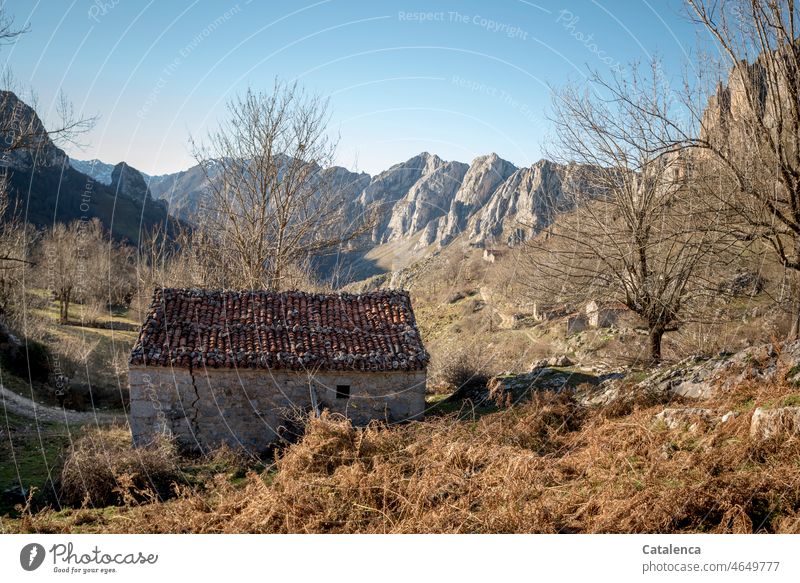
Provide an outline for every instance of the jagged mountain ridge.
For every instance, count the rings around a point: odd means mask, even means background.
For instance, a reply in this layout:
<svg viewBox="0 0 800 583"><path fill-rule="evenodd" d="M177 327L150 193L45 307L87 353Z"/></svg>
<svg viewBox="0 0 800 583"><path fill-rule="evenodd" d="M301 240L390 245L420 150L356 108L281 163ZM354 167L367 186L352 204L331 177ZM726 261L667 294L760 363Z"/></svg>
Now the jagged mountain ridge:
<svg viewBox="0 0 800 583"><path fill-rule="evenodd" d="M112 174L115 167L113 164L109 164L97 159L88 160L86 161L70 158L70 165L78 171L92 178L98 182L107 185L111 185L112 179ZM142 175L146 180L150 178L142 173Z"/></svg>
<svg viewBox="0 0 800 583"><path fill-rule="evenodd" d="M519 168L493 153L475 158L470 164L443 160L437 155L424 152L374 176L361 172L354 172L338 166L325 169L327 177L344 199L345 216L354 219L375 205L379 208L379 218L370 238L371 244L377 246L418 236L416 248L443 247L463 233L470 244L484 246L501 244L512 245L551 224L557 214L571 208L571 198L564 190L585 188L582 167L541 160L526 168ZM198 207L208 185L206 175L198 165L178 173L145 178L153 198L168 201L171 214L187 220Z"/></svg>

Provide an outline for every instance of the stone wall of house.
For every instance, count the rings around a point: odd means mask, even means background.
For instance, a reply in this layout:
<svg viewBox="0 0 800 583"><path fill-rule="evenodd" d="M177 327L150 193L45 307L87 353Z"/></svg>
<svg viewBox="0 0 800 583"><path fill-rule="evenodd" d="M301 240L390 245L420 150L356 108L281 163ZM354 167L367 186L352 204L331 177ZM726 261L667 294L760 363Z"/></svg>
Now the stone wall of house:
<svg viewBox="0 0 800 583"><path fill-rule="evenodd" d="M345 415L359 426L376 419L396 422L422 417L425 405L426 371L400 372L334 372L312 373L285 371L212 369L193 371L177 368L132 366L129 373L131 427L134 443L140 445L149 442L157 432L174 436L184 449L199 451L207 451L224 443L256 452L264 450L284 432L292 432L292 421L298 412L308 412L315 400L319 409ZM337 396L337 385L349 386L349 397L342 396Z"/></svg>
<svg viewBox="0 0 800 583"><path fill-rule="evenodd" d="M567 336L581 332L588 328L588 320L584 315L580 314L578 315L573 315L568 317L566 323L566 334Z"/></svg>

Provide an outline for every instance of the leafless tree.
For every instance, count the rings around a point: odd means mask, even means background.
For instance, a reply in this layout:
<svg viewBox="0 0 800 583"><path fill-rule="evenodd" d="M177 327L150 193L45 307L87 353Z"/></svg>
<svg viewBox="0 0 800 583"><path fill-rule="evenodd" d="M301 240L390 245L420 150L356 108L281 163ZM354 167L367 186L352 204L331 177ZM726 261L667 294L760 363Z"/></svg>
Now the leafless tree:
<svg viewBox="0 0 800 583"><path fill-rule="evenodd" d="M19 214L15 209L10 209L6 177L0 174L0 326L6 320L19 300L19 296L22 291L23 274L22 267L33 265L29 257L29 248L33 238L30 229L26 227Z"/></svg>
<svg viewBox="0 0 800 583"><path fill-rule="evenodd" d="M10 15L0 6L0 44L8 44L12 43L21 35L29 31L29 26L27 26L20 28L15 25L14 18Z"/></svg>
<svg viewBox="0 0 800 583"><path fill-rule="evenodd" d="M708 105L686 99L699 128L695 136L687 137L687 141L697 148L720 182L716 195L727 207L735 222L731 222L732 229L741 239L765 242L787 270L795 275L790 338L800 338L800 40L800 6L793 0L686 0L690 13L703 32L709 33L722 60L712 71L711 81L719 84ZM706 58L706 69L713 60Z"/></svg>
<svg viewBox="0 0 800 583"><path fill-rule="evenodd" d="M5 68L0 76L0 155L6 158L10 153L20 150L36 151L50 140L58 144L78 144L78 139L94 126L98 116L85 116L77 115L72 104L63 93L59 94L55 110L59 119L47 132L36 114L30 116L28 107L17 97L21 90L10 69ZM29 31L29 25L19 29L15 24L13 17L8 14L4 7L0 6L0 46L16 42L20 36ZM26 97L28 106L35 111L38 104L34 93L29 91Z"/></svg>
<svg viewBox="0 0 800 583"><path fill-rule="evenodd" d="M114 242L108 236L100 220L95 218L90 221L76 221L68 225L57 224L43 234L38 251L36 275L40 285L52 292L60 307L59 319L61 323L68 323L70 306L77 301L95 308L103 309L110 305L123 303L133 293L134 285L132 274L133 264L133 250L125 245Z"/></svg>
<svg viewBox="0 0 800 583"><path fill-rule="evenodd" d="M633 65L626 81L617 76L609 82L594 74L586 87L569 86L553 93L553 120L559 158L582 165L564 187L575 208L546 233L529 243L529 286L541 296L577 306L590 299L621 303L641 318L649 333L649 361L658 362L662 355L662 339L665 333L676 330L694 313L704 291L710 287L709 274L719 239L715 214L699 201L698 190L703 183L687 157L672 145L680 142L680 136L666 120L672 120L670 92L664 89L658 62L653 62L648 70Z"/></svg>
<svg viewBox="0 0 800 583"><path fill-rule="evenodd" d="M29 91L25 98L28 104L19 99L20 88L10 69L5 68L0 75L0 154L5 159L10 153L20 150L36 151L50 141L60 144L78 144L78 139L93 127L98 117L77 115L72 104L63 93L59 93L56 111L59 120L47 131L36 114L31 115L31 110L36 111L38 103L34 93ZM19 28L15 26L13 17L6 12L4 7L0 6L0 46L16 42L19 37L30 30L29 26Z"/></svg>
<svg viewBox="0 0 800 583"><path fill-rule="evenodd" d="M102 311L106 308L125 304L130 298L135 287L134 274L134 249L127 245L112 240L99 219L95 218L90 221L84 221L78 233L79 239L79 256L84 263L82 282L75 299Z"/></svg>
<svg viewBox="0 0 800 583"><path fill-rule="evenodd" d="M46 130L39 117L35 114L38 104L35 94L29 92L25 102L18 97L19 90L10 72L6 71L0 78L0 156L6 158L14 152L25 151L34 154L51 142L60 145L70 144L81 145L79 139L94 126L98 116L79 116L70 102L64 94L60 94L56 108L58 120L50 130Z"/></svg>
<svg viewBox="0 0 800 583"><path fill-rule="evenodd" d="M85 267L81 267L81 258L83 254L81 250L81 223L77 221L69 225L57 224L43 237L40 247L40 258L38 263L43 286L50 290L59 304L59 319L61 323L67 323L69 318L69 309L77 287L81 285L82 277L86 272Z"/></svg>
<svg viewBox="0 0 800 583"><path fill-rule="evenodd" d="M225 280L225 287L284 289L295 286L311 258L339 247L368 231L368 221L362 216L351 223L344 214L344 201L326 169L332 164L336 143L326 134L329 116L327 102L319 97L307 94L295 84L276 81L270 93L249 90L228 104L228 120L209 135L206 145L194 145L195 157L205 172L209 188L198 225L208 238L204 258L214 261Z"/></svg>

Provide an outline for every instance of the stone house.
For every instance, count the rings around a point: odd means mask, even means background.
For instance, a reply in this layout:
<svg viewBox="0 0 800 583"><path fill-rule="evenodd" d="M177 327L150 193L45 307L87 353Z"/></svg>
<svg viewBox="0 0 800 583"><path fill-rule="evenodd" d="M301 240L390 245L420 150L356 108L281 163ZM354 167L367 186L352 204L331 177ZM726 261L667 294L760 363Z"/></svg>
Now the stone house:
<svg viewBox="0 0 800 583"><path fill-rule="evenodd" d="M532 311L532 316L535 321L539 322L548 321L567 315L570 311L564 306L555 306L547 305L543 306L534 301Z"/></svg>
<svg viewBox="0 0 800 583"><path fill-rule="evenodd" d="M397 422L422 417L425 405L426 373L429 358L418 331L408 291L381 291L359 294L249 291L229 292L188 289L158 289L131 355L129 371L130 399L130 422L134 445L144 444L160 433L172 435L184 450L205 451L223 444L260 453L279 438L299 412L319 412L325 409L346 416L359 426L374 420Z"/></svg>
<svg viewBox="0 0 800 583"><path fill-rule="evenodd" d="M566 335L569 336L586 330L589 326L587 317L580 313L574 313L567 316L566 321Z"/></svg>
<svg viewBox="0 0 800 583"><path fill-rule="evenodd" d="M592 299L586 306L585 311L588 326L594 328L608 328L616 325L619 319L628 309L625 305L618 302L600 302Z"/></svg>
<svg viewBox="0 0 800 583"><path fill-rule="evenodd" d="M485 262L494 263L506 253L502 250L498 249L491 249L485 248L483 251L482 258Z"/></svg>

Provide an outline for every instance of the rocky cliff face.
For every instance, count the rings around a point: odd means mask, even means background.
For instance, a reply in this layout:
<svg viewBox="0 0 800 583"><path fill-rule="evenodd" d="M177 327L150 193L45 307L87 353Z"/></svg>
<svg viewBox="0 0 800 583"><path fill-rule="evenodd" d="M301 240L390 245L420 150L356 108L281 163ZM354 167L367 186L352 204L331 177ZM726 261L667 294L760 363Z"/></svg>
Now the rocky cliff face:
<svg viewBox="0 0 800 583"><path fill-rule="evenodd" d="M558 214L573 208L573 197L571 193L588 189L585 176L586 168L578 165L560 165L544 159L529 167L517 170L495 190L484 206L472 216L466 230L469 241L484 246L491 243L515 245L550 225Z"/></svg>
<svg viewBox="0 0 800 583"><path fill-rule="evenodd" d="M437 156L425 153L426 161L425 169L419 179L410 187L408 191L393 207L386 229L382 235L380 242L384 242L404 238L427 228L434 234L440 218L448 212L453 201L470 166L459 162L444 162Z"/></svg>
<svg viewBox="0 0 800 583"><path fill-rule="evenodd" d="M500 158L497 154L492 154L475 158L466 173L463 180L450 205L447 215L443 217L435 234L435 238L440 246L446 245L455 237L464 231L470 218L483 207L497 190L517 169L513 164Z"/></svg>
<svg viewBox="0 0 800 583"><path fill-rule="evenodd" d="M381 218L371 237L376 245L419 235L418 248L434 245L440 249L464 232L468 242L479 246L498 243L512 245L550 224L558 213L572 208L571 197L566 194L565 188L585 188L581 167L559 165L543 159L529 168L519 169L495 154L478 157L469 165L458 162L448 162L428 153L423 153L374 177L354 202L352 212L366 208L371 204L379 205Z"/></svg>
<svg viewBox="0 0 800 583"><path fill-rule="evenodd" d="M701 127L701 139L708 139L718 132L726 138L734 123L747 128L743 133L743 127L738 128L743 147L747 147L752 137L748 132L752 130L751 125L756 118L763 120L772 133L772 139L779 140L778 135L789 134L793 131L785 118L791 102L792 96L796 95L798 75L795 69L797 42L795 46L787 45L770 53L760 55L751 62L742 61L730 69L727 80L718 84L715 93L711 95L703 116ZM788 139L795 139L792 134Z"/></svg>
<svg viewBox="0 0 800 583"><path fill-rule="evenodd" d="M121 162L112 169L110 186L116 192L117 196L122 196L133 200L146 201L152 197L146 182L142 174L134 168L130 167L124 162Z"/></svg>

